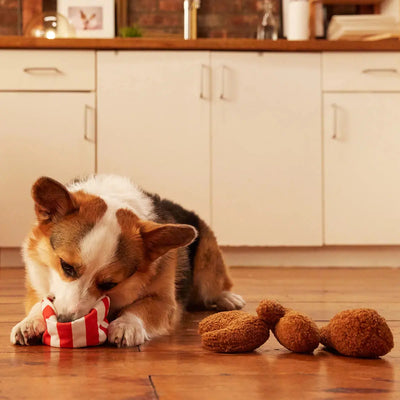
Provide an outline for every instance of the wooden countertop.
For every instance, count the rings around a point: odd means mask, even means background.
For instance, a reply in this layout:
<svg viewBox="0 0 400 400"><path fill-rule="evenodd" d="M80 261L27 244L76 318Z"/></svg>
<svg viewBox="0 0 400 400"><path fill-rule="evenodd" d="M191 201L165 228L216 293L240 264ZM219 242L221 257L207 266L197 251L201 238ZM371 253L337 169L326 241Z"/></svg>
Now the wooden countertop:
<svg viewBox="0 0 400 400"><path fill-rule="evenodd" d="M54 39L54 40L35 38L29 38L18 36L4 36L0 38L0 49L82 49L105 50L209 50L232 51L300 51L304 52L325 51L400 51L400 40L394 39L379 41L338 41L318 40L296 41L279 40L275 41L263 41L252 39L205 39L189 40L157 38L125 38L103 39Z"/></svg>

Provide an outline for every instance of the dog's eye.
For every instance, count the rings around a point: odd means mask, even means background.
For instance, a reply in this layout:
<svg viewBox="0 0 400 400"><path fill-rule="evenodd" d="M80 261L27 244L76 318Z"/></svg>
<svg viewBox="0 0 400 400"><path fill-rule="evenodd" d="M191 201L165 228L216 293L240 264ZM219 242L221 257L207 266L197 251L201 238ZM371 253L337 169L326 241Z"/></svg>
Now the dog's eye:
<svg viewBox="0 0 400 400"><path fill-rule="evenodd" d="M118 284L114 282L103 282L98 284L98 288L103 291L107 291L112 289L113 288Z"/></svg>
<svg viewBox="0 0 400 400"><path fill-rule="evenodd" d="M60 260L61 266L66 276L74 278L78 277L76 271L74 267L70 265L60 258Z"/></svg>

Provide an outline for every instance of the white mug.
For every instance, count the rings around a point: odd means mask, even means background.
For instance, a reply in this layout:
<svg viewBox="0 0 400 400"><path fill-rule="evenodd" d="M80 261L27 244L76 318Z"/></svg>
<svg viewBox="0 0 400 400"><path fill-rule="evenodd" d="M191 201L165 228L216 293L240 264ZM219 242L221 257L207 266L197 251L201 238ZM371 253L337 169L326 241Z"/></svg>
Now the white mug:
<svg viewBox="0 0 400 400"><path fill-rule="evenodd" d="M287 37L288 40L309 40L309 2L306 0L292 0L289 4L288 14Z"/></svg>

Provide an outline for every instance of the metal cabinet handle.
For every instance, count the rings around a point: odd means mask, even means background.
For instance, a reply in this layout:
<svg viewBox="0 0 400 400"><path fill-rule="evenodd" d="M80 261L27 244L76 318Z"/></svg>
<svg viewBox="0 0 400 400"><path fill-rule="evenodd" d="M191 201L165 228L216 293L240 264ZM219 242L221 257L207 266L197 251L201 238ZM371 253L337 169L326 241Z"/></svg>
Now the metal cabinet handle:
<svg viewBox="0 0 400 400"><path fill-rule="evenodd" d="M23 72L30 74L34 73L38 73L42 72L43 73L47 73L62 74L62 71L56 67L28 67L23 69Z"/></svg>
<svg viewBox="0 0 400 400"><path fill-rule="evenodd" d="M204 93L204 74L206 70L209 74L210 73L210 69L208 65L203 64L201 65L200 76L200 98L206 100L207 98L207 97Z"/></svg>
<svg viewBox="0 0 400 400"><path fill-rule="evenodd" d="M88 111L93 110L94 112L94 108L86 104L85 103L84 110L84 140L85 140L91 143L95 143L95 139L91 139L88 134L88 128L87 130L88 124Z"/></svg>
<svg viewBox="0 0 400 400"><path fill-rule="evenodd" d="M399 73L398 69L394 68L367 68L362 71L363 74L378 73L390 73L397 74Z"/></svg>
<svg viewBox="0 0 400 400"><path fill-rule="evenodd" d="M224 65L222 66L221 75L221 89L220 96L219 96L221 100L227 100L227 98L225 94L225 72L228 68Z"/></svg>
<svg viewBox="0 0 400 400"><path fill-rule="evenodd" d="M333 110L333 133L331 137L333 140L337 139L337 117L338 105L335 103L334 102L331 106Z"/></svg>

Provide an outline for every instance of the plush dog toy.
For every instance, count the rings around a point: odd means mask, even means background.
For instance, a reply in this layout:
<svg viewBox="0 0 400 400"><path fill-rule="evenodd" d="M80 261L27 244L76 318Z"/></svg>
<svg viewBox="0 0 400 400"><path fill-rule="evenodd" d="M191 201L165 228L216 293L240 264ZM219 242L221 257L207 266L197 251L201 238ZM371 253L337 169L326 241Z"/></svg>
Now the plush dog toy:
<svg viewBox="0 0 400 400"><path fill-rule="evenodd" d="M363 308L343 311L334 316L327 325L320 330L321 336L321 343L327 347L343 355L362 358L376 358L386 354L394 347L393 337L392 333L384 318L372 309Z"/></svg>
<svg viewBox="0 0 400 400"><path fill-rule="evenodd" d="M312 353L320 343L342 355L367 358L375 358L387 354L393 347L393 335L385 321L376 311L368 309L360 309L344 311L336 315L327 326L319 330L315 323L307 316L298 312L284 307L275 301L263 300L257 308L257 317L242 311L231 311L214 314L201 321L199 327L203 345L206 349L216 352L235 353L252 351L264 343L269 337L269 329L273 332L278 341L289 350L299 353Z"/></svg>
<svg viewBox="0 0 400 400"><path fill-rule="evenodd" d="M274 334L280 344L289 350L298 353L311 353L318 347L320 340L320 334L317 325L307 316L291 309L287 309L277 302L268 300L262 300L257 309L257 313L259 318L265 321Z"/></svg>
<svg viewBox="0 0 400 400"><path fill-rule="evenodd" d="M99 345L105 342L107 338L108 325L107 316L110 305L110 298L104 295L97 303L91 311L83 317L71 322L61 323L57 321L57 312L51 300L46 298L42 302L42 312L46 325L46 330L43 335L42 340L43 344L55 347L75 348L93 346Z"/></svg>
<svg viewBox="0 0 400 400"><path fill-rule="evenodd" d="M199 327L199 332L202 336L202 342L204 347L209 350L217 352L231 353L248 352L252 351L262 345L269 337L269 326L261 319L248 313L241 311L227 311L211 315L200 322Z"/></svg>

